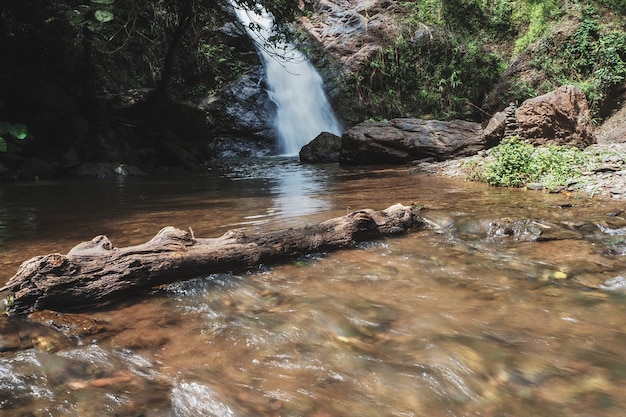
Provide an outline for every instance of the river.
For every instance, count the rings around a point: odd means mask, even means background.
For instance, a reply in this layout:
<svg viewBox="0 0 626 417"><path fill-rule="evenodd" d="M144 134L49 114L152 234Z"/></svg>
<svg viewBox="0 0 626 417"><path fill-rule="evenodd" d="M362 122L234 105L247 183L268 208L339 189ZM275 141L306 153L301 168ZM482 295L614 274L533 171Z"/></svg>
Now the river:
<svg viewBox="0 0 626 417"><path fill-rule="evenodd" d="M623 292L601 288L606 281L626 274L626 221L619 203L531 191L498 189L473 182L409 173L406 169L300 165L294 158L272 158L263 160L229 161L200 173L175 173L142 177L11 184L0 185L0 284L7 282L21 261L36 255L67 251L74 245L103 233L118 247L146 242L163 226L192 227L197 237L215 237L232 228L244 228L249 233L303 226L362 208L382 209L396 203L423 205L423 215L439 227L362 245L357 249L303 257L290 263L227 274L190 277L103 310L77 315L41 315L37 321L61 323L59 331L19 319L4 320L1 346L15 333L27 348L0 353L0 416L147 416L297 416L320 417L343 416L623 416L626 412L626 297ZM534 241L532 231L548 231L545 241Z"/></svg>

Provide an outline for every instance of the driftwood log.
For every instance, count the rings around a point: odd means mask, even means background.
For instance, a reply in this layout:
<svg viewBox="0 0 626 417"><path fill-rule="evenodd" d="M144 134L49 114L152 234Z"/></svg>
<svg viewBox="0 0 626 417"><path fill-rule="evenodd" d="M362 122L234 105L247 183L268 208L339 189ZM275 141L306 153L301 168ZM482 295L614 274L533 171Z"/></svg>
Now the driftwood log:
<svg viewBox="0 0 626 417"><path fill-rule="evenodd" d="M354 247L360 242L403 233L423 227L425 223L417 207L397 204L381 211L361 210L317 224L297 229L289 229L250 237L240 230L232 230L217 238L196 238L191 229L187 231L165 226L152 240L139 245L122 248L115 248L107 237L102 235L73 247L66 256L56 253L33 258L22 263L17 272L0 292L10 291L7 301L7 312L12 315L23 314L45 309L66 312L101 307L131 295L165 284L214 273L244 270L262 264L281 262L305 254Z"/></svg>

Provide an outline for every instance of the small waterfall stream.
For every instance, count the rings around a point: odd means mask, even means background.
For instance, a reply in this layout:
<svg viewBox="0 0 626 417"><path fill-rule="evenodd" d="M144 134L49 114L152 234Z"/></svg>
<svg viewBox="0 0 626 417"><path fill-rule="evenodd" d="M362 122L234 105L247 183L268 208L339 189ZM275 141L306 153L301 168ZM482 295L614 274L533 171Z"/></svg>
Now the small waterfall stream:
<svg viewBox="0 0 626 417"><path fill-rule="evenodd" d="M334 113L324 91L322 78L308 59L293 45L285 43L274 44L268 40L273 36L271 15L264 11L260 14L241 8L232 2L239 20L246 28L249 35L254 41L266 71L268 92L277 107L274 123L278 136L279 152L284 155L297 155L301 148L323 131L341 135L343 128Z"/></svg>

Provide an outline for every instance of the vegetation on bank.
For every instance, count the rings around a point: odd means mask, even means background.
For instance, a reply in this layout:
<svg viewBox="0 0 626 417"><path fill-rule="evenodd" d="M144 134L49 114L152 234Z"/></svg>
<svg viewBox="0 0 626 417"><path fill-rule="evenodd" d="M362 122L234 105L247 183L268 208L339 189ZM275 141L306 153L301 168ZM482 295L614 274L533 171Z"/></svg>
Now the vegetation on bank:
<svg viewBox="0 0 626 417"><path fill-rule="evenodd" d="M498 0L491 2L476 0L419 0L402 2L403 12L398 18L399 34L393 42L378 51L367 65L345 78L345 90L353 92L367 111L369 117L384 118L431 115L440 119L464 118L483 119L496 109L484 107L486 95L491 92L514 57L525 54L532 76L512 76L505 90L499 91L499 104L504 105L511 101L518 102L549 91L563 84L573 84L581 87L588 97L594 118L604 117L614 98L611 94L626 78L626 27L624 23L626 4L621 0L550 0L538 2L531 0Z"/></svg>
<svg viewBox="0 0 626 417"><path fill-rule="evenodd" d="M592 165L597 162L597 158L592 157L575 147L566 146L550 145L536 147L515 136L503 139L501 143L490 150L489 158L482 165L478 165L477 160L473 160L468 179L485 182L495 186L512 187L522 187L529 183L539 183L550 190L566 186L575 181Z"/></svg>

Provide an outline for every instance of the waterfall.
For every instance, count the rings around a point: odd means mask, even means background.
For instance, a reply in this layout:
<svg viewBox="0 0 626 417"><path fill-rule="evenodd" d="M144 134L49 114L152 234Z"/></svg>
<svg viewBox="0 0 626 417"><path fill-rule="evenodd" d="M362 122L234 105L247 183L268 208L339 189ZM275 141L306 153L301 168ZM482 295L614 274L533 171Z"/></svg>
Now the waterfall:
<svg viewBox="0 0 626 417"><path fill-rule="evenodd" d="M260 14L241 8L231 1L239 20L246 28L249 35L255 42L257 50L266 71L268 93L277 108L274 124L278 137L279 152L284 155L297 155L301 148L323 131L341 135L342 127L335 115L324 91L322 78L308 59L294 46L288 43L273 44L267 40L273 36L272 25L273 17L264 11Z"/></svg>

